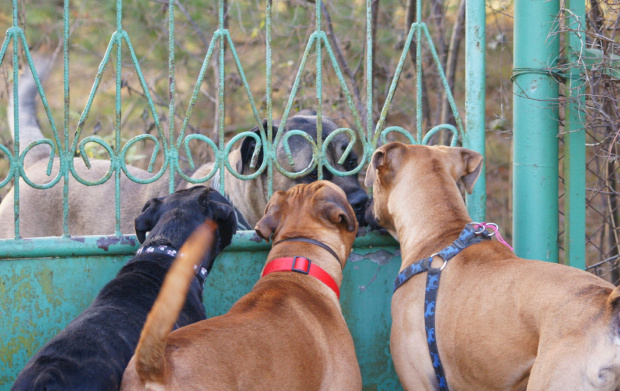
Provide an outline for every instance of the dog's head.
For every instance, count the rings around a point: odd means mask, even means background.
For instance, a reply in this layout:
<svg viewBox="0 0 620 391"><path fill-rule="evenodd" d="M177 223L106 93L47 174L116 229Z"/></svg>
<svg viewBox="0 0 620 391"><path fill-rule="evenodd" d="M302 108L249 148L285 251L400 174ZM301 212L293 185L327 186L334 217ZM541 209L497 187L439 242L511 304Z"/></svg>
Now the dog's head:
<svg viewBox="0 0 620 391"><path fill-rule="evenodd" d="M217 191L203 186L196 186L189 189L179 190L165 197L151 199L144 206L142 212L135 220L135 229L138 240L145 246L168 245L178 250L187 239L197 226L209 219L215 221L218 227L215 236L215 242L213 247L203 258L202 264L209 272L216 256L227 246L231 243L232 237L237 229L236 215L230 202Z"/></svg>
<svg viewBox="0 0 620 391"><path fill-rule="evenodd" d="M387 229L396 238L396 230L393 218L394 212L403 207L403 202L412 205L421 199L417 194L422 194L432 182L442 184L443 188L458 193L457 181L461 180L467 192L471 194L474 185L481 171L483 160L482 154L466 149L456 147L436 146L407 145L397 142L393 142L378 148L373 155L365 177L365 185L373 188L373 199L369 202L366 213L366 217L372 226L377 225ZM459 195L458 199L462 201Z"/></svg>
<svg viewBox="0 0 620 391"><path fill-rule="evenodd" d="M323 169L323 178L336 184L346 193L347 199L355 211L356 217L360 225L365 225L364 212L368 197L365 191L360 185L357 174L344 177L334 175L327 169ZM291 172L300 172L311 164L313 156L313 148L302 136L290 136L289 143L294 162L291 166L282 142L277 147L277 159L284 168ZM272 133L274 137L280 131L300 130L306 133L316 141L317 137L317 121L316 112L311 110L304 110L288 119L285 126L281 125L280 121L273 121ZM326 157L332 167L344 172L354 169L358 164L358 158L355 152L351 151L346 161L342 164L337 163L348 146L349 140L345 134L339 134L329 144L326 151ZM318 176L316 167L312 172L302 177L291 179L274 170L273 183L273 190L285 190L297 184L311 183L317 180ZM253 138L248 137L243 140L240 150L241 158L236 169L243 174L251 173L250 165L256 143ZM339 128L334 122L324 116L322 120L322 137L324 141L330 133ZM262 164L263 155L262 148L259 153L256 168ZM252 131L258 135L261 131L256 126ZM263 127L267 130L267 120L263 121Z"/></svg>
<svg viewBox="0 0 620 391"><path fill-rule="evenodd" d="M291 237L307 237L329 244L345 261L349 254L358 229L358 223L353 209L347 200L346 195L342 189L330 182L322 180L307 184L299 184L285 191L275 192L265 208L265 214L256 225L255 230L258 236L269 242L270 237L274 242Z"/></svg>

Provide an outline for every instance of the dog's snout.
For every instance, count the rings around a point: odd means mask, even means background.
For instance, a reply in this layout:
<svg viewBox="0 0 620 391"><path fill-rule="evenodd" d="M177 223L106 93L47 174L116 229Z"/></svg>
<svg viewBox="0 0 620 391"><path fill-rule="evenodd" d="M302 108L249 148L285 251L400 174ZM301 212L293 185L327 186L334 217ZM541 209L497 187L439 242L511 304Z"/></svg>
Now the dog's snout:
<svg viewBox="0 0 620 391"><path fill-rule="evenodd" d="M361 190L356 191L352 193L348 194L348 200L352 207L356 215L356 217L360 226L365 226L366 224L365 215L366 205L368 201L368 196L365 191Z"/></svg>
<svg viewBox="0 0 620 391"><path fill-rule="evenodd" d="M354 192L350 196L349 194L348 200L351 205L356 212L356 213L361 211L361 212L365 211L365 208L369 198L368 197L366 193L362 190Z"/></svg>
<svg viewBox="0 0 620 391"><path fill-rule="evenodd" d="M373 198L369 198L365 208L365 219L371 231L372 230L376 230L380 228L380 227L376 218L374 214L374 200Z"/></svg>

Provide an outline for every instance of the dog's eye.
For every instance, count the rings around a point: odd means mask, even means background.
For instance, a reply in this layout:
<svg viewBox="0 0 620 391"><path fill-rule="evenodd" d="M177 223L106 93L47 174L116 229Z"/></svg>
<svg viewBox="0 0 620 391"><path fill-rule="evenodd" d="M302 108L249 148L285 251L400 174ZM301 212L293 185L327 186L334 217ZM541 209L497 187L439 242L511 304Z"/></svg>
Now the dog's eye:
<svg viewBox="0 0 620 391"><path fill-rule="evenodd" d="M315 168L312 172L307 175L307 178L311 180L312 181L316 181L318 178L318 170L316 169Z"/></svg>
<svg viewBox="0 0 620 391"><path fill-rule="evenodd" d="M346 170L351 170L358 166L358 161L356 157L351 157L345 162L343 166L344 166Z"/></svg>

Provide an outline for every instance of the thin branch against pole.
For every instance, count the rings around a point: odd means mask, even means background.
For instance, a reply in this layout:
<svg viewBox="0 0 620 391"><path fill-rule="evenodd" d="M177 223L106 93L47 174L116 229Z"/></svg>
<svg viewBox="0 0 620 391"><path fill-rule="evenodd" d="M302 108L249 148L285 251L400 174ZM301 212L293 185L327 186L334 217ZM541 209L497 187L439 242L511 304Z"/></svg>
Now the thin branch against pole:
<svg viewBox="0 0 620 391"><path fill-rule="evenodd" d="M430 18L435 26L436 32L433 39L436 45L440 65L444 70L446 69L447 53L447 48L444 36L445 34L445 27L444 29L446 14L445 16L443 0L432 0L430 3L431 13ZM436 95L436 105L434 123L440 123L440 120L442 112L441 108L443 98L443 94L440 93ZM442 85L439 74L434 67L431 72L432 78L432 83L434 87L438 88Z"/></svg>
<svg viewBox="0 0 620 391"><path fill-rule="evenodd" d="M466 0L461 0L452 33L449 46L446 67L446 77L450 91L454 91L456 71L460 46L464 35L465 21ZM441 117L439 123L448 123L455 124L453 114L450 110L447 94L444 90L442 95L441 108Z"/></svg>
<svg viewBox="0 0 620 391"><path fill-rule="evenodd" d="M213 127L211 137L212 140L218 140L219 124L219 110L218 110L220 103L219 94L220 93L216 94L216 99L214 103L214 116ZM214 73L214 82L216 86L216 91L219 87L219 81L220 77L219 72L219 56L213 56L214 61L212 62L212 66ZM228 27L228 0L223 0L224 15L224 19L223 24L225 29L229 28ZM218 45L224 45L224 54L226 49L225 44L225 40L221 38ZM226 97L226 94L224 94L224 102Z"/></svg>
<svg viewBox="0 0 620 391"><path fill-rule="evenodd" d="M379 13L379 0L372 0L371 7L372 22L371 26L372 46L372 79L369 81L371 84L373 92L375 89L375 78L377 72L376 61L376 49L377 43L376 36ZM373 124L377 122L380 110L378 106L379 102L377 98L374 103L377 105L373 109L373 118L364 118L368 121L372 121Z"/></svg>
<svg viewBox="0 0 620 391"><path fill-rule="evenodd" d="M421 99L422 101L423 122L427 124L431 124L431 115L427 91L427 82L422 69L422 74L415 77L422 77L422 89L421 96L416 97L416 99ZM411 26L416 20L416 0L409 0L407 6L405 32L409 33ZM412 63L415 69L416 63L416 44L414 39L411 43L409 52Z"/></svg>
<svg viewBox="0 0 620 391"><path fill-rule="evenodd" d="M336 57L339 65L347 76L349 78L355 100L356 107L359 114L363 114L365 111L358 84L355 78L355 73L351 71L342 51L336 35L335 35L331 18L324 1L321 1L321 5L322 11L325 17L325 21L327 26L327 35L335 51Z"/></svg>
<svg viewBox="0 0 620 391"><path fill-rule="evenodd" d="M209 43L204 34L197 24L193 19L187 10L181 3L179 0L175 0L175 4L179 9L185 16L190 23L192 27L204 45L206 51L209 46Z"/></svg>
<svg viewBox="0 0 620 391"><path fill-rule="evenodd" d="M447 49L444 36L445 34L444 28L445 20L446 14L445 16L443 0L431 0L431 13L430 18L434 23L438 32L435 35L434 40L437 44L437 50L441 65L444 70L446 67L447 53Z"/></svg>
<svg viewBox="0 0 620 391"><path fill-rule="evenodd" d="M604 21L603 13L600 7L600 4L598 0L589 0L590 6L590 10L589 15L593 26L595 26L598 31L600 31Z"/></svg>

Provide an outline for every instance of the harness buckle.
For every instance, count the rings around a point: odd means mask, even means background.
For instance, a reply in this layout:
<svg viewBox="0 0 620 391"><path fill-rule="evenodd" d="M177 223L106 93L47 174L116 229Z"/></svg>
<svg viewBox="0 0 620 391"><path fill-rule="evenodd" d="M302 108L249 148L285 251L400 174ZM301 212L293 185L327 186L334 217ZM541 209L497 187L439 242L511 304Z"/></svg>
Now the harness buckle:
<svg viewBox="0 0 620 391"><path fill-rule="evenodd" d="M439 269L441 272L445 268L448 262L448 261L443 258L439 253L433 253L429 258L428 268L431 269L432 262L434 257L437 256L438 256L442 259L444 263L443 264Z"/></svg>
<svg viewBox="0 0 620 391"><path fill-rule="evenodd" d="M477 235L482 235L486 237L490 237L494 235L499 229L498 225L494 223L490 223L482 222L483 223L476 222L472 222L471 224L474 228L474 234ZM493 229L490 232L486 229L489 227Z"/></svg>
<svg viewBox="0 0 620 391"><path fill-rule="evenodd" d="M303 257L298 256L294 256L291 268L292 271L308 275L310 270L311 264L311 260L308 259ZM305 269L296 267L297 261L297 259L301 259L307 261L307 265Z"/></svg>

